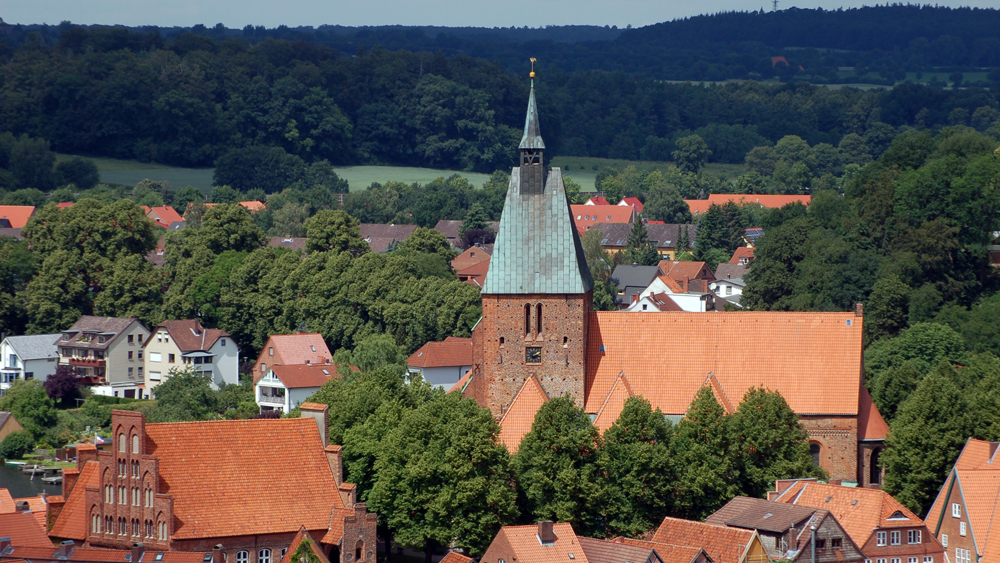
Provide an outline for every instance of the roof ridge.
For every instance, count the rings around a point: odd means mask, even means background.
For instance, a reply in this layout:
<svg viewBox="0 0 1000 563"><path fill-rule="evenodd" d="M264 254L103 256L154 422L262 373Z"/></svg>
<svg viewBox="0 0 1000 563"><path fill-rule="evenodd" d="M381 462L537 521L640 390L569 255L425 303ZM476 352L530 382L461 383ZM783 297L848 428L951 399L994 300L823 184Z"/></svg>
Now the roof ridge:
<svg viewBox="0 0 1000 563"><path fill-rule="evenodd" d="M502 426L503 422L511 411L513 406L516 402L521 394L528 385L529 381L533 381L536 387L541 394L546 403L549 399L547 394L541 386L534 375L530 375L525 381L512 399L510 404L498 423Z"/></svg>

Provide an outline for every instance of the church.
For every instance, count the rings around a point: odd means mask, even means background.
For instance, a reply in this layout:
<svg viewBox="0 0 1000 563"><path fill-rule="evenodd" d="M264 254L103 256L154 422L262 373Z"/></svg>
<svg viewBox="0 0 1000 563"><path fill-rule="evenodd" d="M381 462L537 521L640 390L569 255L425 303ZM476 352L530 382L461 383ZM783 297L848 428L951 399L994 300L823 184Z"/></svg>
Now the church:
<svg viewBox="0 0 1000 563"><path fill-rule="evenodd" d="M518 165L513 169L488 273L482 288L482 318L473 331L473 369L457 384L462 393L490 409L501 425L501 439L512 453L528 433L538 408L548 399L569 394L602 432L614 423L629 396L642 395L674 422L680 421L697 392L707 384L725 410L734 412L748 389L761 386L781 393L809 432L810 452L833 480L876 488L883 480L878 461L888 429L864 385L861 311L843 313L743 312L651 314L592 310L593 283L573 219L560 168L545 166L545 150L532 83Z"/></svg>

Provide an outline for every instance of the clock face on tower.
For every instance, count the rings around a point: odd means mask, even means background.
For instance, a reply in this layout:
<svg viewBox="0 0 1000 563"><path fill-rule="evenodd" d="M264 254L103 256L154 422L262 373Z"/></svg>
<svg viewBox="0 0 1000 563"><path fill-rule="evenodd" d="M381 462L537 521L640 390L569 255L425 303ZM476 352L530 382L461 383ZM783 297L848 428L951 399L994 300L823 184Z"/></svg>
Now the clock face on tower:
<svg viewBox="0 0 1000 563"><path fill-rule="evenodd" d="M526 350L526 362L529 363L538 364L542 362L542 349L539 347L527 347Z"/></svg>

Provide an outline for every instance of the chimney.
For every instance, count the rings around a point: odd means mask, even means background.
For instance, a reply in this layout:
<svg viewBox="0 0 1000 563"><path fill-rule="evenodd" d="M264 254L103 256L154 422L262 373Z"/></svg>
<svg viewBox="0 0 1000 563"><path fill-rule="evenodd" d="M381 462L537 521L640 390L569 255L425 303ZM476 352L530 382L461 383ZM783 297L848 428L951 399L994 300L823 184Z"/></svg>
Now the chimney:
<svg viewBox="0 0 1000 563"><path fill-rule="evenodd" d="M328 418L329 405L307 402L300 405L301 418L312 418L316 422L321 440L321 442L324 447L328 445L328 431L329 427Z"/></svg>
<svg viewBox="0 0 1000 563"><path fill-rule="evenodd" d="M862 317L864 316L863 309L863 303L859 302L858 302L855 307L855 316L858 317Z"/></svg>
<svg viewBox="0 0 1000 563"><path fill-rule="evenodd" d="M343 471L342 448L340 445L328 445L325 449L326 456L332 472L335 478L335 482L339 485L343 484Z"/></svg>
<svg viewBox="0 0 1000 563"><path fill-rule="evenodd" d="M24 500L17 500L15 503L15 512L18 513L29 511L30 509L28 501Z"/></svg>
<svg viewBox="0 0 1000 563"><path fill-rule="evenodd" d="M548 520L538 522L538 538L542 545L553 545L555 541L555 537L553 527L553 522Z"/></svg>
<svg viewBox="0 0 1000 563"><path fill-rule="evenodd" d="M83 443L77 445L76 450L77 462L77 470L82 471L86 463L90 461L97 461L98 457L98 452L97 447L93 444Z"/></svg>
<svg viewBox="0 0 1000 563"><path fill-rule="evenodd" d="M838 479L829 479L828 484L832 485L841 486L842 484L842 480Z"/></svg>
<svg viewBox="0 0 1000 563"><path fill-rule="evenodd" d="M55 554L56 559L65 559L69 557L73 550L74 544L74 540L66 540L61 542L58 549Z"/></svg>
<svg viewBox="0 0 1000 563"><path fill-rule="evenodd" d="M79 469L71 467L63 469L62 478L62 497L68 497L75 485L80 473Z"/></svg>
<svg viewBox="0 0 1000 563"><path fill-rule="evenodd" d="M213 563L224 563L224 556L222 550L224 545L220 544L216 544L213 548L212 555Z"/></svg>
<svg viewBox="0 0 1000 563"><path fill-rule="evenodd" d="M144 544L140 542L134 542L131 546L131 563L138 563L141 561L144 551Z"/></svg>

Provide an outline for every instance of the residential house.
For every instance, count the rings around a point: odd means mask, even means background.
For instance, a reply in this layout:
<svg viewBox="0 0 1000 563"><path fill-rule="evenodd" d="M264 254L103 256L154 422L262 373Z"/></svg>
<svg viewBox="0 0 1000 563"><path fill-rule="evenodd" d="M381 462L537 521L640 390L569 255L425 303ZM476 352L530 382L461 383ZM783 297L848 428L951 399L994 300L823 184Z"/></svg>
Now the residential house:
<svg viewBox="0 0 1000 563"><path fill-rule="evenodd" d="M694 291L670 293L663 292L659 293L648 293L644 291L633 296L633 302L625 310L629 312L679 312L677 311L702 313L709 312L718 312L722 301L715 298L715 293ZM658 283L659 278L652 283Z"/></svg>
<svg viewBox="0 0 1000 563"><path fill-rule="evenodd" d="M685 311L676 300L671 299L672 295L667 293L657 293L648 295L635 295L633 303L625 310L629 312L674 312Z"/></svg>
<svg viewBox="0 0 1000 563"><path fill-rule="evenodd" d="M771 560L798 561L804 563L840 563L845 562L862 563L865 557L834 516L827 510L774 502L752 497L736 497L705 520L706 524L711 524L756 531Z"/></svg>
<svg viewBox="0 0 1000 563"><path fill-rule="evenodd" d="M490 261L488 257L486 260L467 267L461 270L456 271L456 275L460 281L468 283L481 289L485 281L486 276L488 272Z"/></svg>
<svg viewBox="0 0 1000 563"><path fill-rule="evenodd" d="M160 206L148 208L146 216L150 219L158 226L170 230L176 230L183 227L185 222L182 216L171 206Z"/></svg>
<svg viewBox="0 0 1000 563"><path fill-rule="evenodd" d="M480 559L480 563L550 563L558 561L577 563L589 563L588 558L580 543L570 523L554 523L550 521L543 521L535 525L503 526L497 534L487 550Z"/></svg>
<svg viewBox="0 0 1000 563"><path fill-rule="evenodd" d="M331 365L313 365L298 364L294 365L274 365L254 384L255 400L261 412L276 411L286 414L303 403L336 374L335 367Z"/></svg>
<svg viewBox="0 0 1000 563"><path fill-rule="evenodd" d="M969 439L943 484L925 520L928 527L949 555L953 563L978 561L992 563L1000 561L1000 541L993 532L992 527L997 521L997 501L1000 497L1000 460L997 455L1000 443L973 439Z"/></svg>
<svg viewBox="0 0 1000 563"><path fill-rule="evenodd" d="M253 373L256 380L263 376L269 367L276 365L294 365L298 364L315 365L330 365L333 357L320 333L300 333L281 335L271 335L262 349L254 366Z"/></svg>
<svg viewBox="0 0 1000 563"><path fill-rule="evenodd" d="M747 246L752 248L756 247L757 243L762 236L764 231L762 227L752 227L744 230L743 235L743 239Z"/></svg>
<svg viewBox="0 0 1000 563"><path fill-rule="evenodd" d="M832 513L855 544L859 546L866 559L876 563L943 563L947 561L942 546L921 519L887 493L878 489L826 484L805 480L779 480L776 484L776 490L767 495L776 502L827 510Z"/></svg>
<svg viewBox="0 0 1000 563"><path fill-rule="evenodd" d="M123 318L91 316L83 316L71 327L63 332L58 344L61 364L71 366L85 385L92 385L95 394L132 398L142 398L144 386L143 361L141 353L142 346L151 332L133 317Z"/></svg>
<svg viewBox="0 0 1000 563"><path fill-rule="evenodd" d="M585 205L612 205L605 197L601 196L593 196L588 198L584 204Z"/></svg>
<svg viewBox="0 0 1000 563"><path fill-rule="evenodd" d="M717 267L716 271L714 275L717 280L730 279L745 279L746 275L749 271L749 265L737 264L720 263Z"/></svg>
<svg viewBox="0 0 1000 563"><path fill-rule="evenodd" d="M473 559L465 556L453 551L449 551L441 560L439 563L471 563Z"/></svg>
<svg viewBox="0 0 1000 563"><path fill-rule="evenodd" d="M409 238L418 227L418 225L376 224L360 223L360 236L368 243L372 251L378 253L384 253L392 249L398 244Z"/></svg>
<svg viewBox="0 0 1000 563"><path fill-rule="evenodd" d="M728 264L733 264L748 265L754 258L754 247L738 247L735 251Z"/></svg>
<svg viewBox="0 0 1000 563"><path fill-rule="evenodd" d="M626 207L631 207L635 209L638 213L641 213L643 209L643 204L638 198L634 197L625 197L616 205Z"/></svg>
<svg viewBox="0 0 1000 563"><path fill-rule="evenodd" d="M20 431L24 429L11 412L4 411L0 411L0 442L11 433Z"/></svg>
<svg viewBox="0 0 1000 563"><path fill-rule="evenodd" d="M306 252L307 238L305 237L300 237L285 236L281 237L271 237L268 242L268 246L278 248L285 248L299 252L304 254Z"/></svg>
<svg viewBox="0 0 1000 563"><path fill-rule="evenodd" d="M689 283L693 280L704 280L710 282L716 280L715 276L703 261L674 261L662 260L658 265L663 274L677 282L684 291L688 291Z"/></svg>
<svg viewBox="0 0 1000 563"><path fill-rule="evenodd" d="M55 547L50 541L47 546L39 545L26 546L19 543L16 538L7 539L0 537L0 563L23 563L27 561L34 563L154 563L224 563L221 558L212 552L192 551L187 552L173 551L147 551L143 543L137 543L130 549L119 550L76 545L73 540L68 540Z"/></svg>
<svg viewBox="0 0 1000 563"><path fill-rule="evenodd" d="M614 223L631 224L638 218L638 213L633 207L606 206L570 205L572 213L575 218L575 224L580 234L584 234L588 230L600 224Z"/></svg>
<svg viewBox="0 0 1000 563"><path fill-rule="evenodd" d="M471 338L448 337L443 341L426 343L409 357L407 361L408 371L415 374L420 374L424 380L436 387L448 389L455 385L472 367L473 344Z"/></svg>
<svg viewBox="0 0 1000 563"><path fill-rule="evenodd" d="M700 548L716 563L764 563L770 560L757 531L733 528L695 521L666 517L650 539L653 543L695 547Z"/></svg>
<svg viewBox="0 0 1000 563"><path fill-rule="evenodd" d="M0 396L4 395L5 391L15 381L19 379L44 381L49 376L54 374L58 365L59 358L58 349L56 343L62 334L45 334L41 335L9 336L0 341Z"/></svg>
<svg viewBox="0 0 1000 563"><path fill-rule="evenodd" d="M165 252L166 240L165 236L161 236L158 240L154 249L146 253L145 259L150 262L156 267L163 267L165 264Z"/></svg>
<svg viewBox="0 0 1000 563"><path fill-rule="evenodd" d="M163 322L153 329L139 352L140 358L144 363L147 385L145 391L146 397L155 397L155 390L158 385L170 377L170 370L174 368L181 370L191 367L196 373L211 376L211 385L215 390L226 384L239 384L239 349L235 341L228 333L219 329L206 329L196 320L172 320Z"/></svg>
<svg viewBox="0 0 1000 563"><path fill-rule="evenodd" d="M376 515L368 513L364 504L356 502L356 486L344 482L341 446L328 444L328 406L306 403L300 406L302 418L209 421L197 423L147 423L142 412L112 410L113 451L98 452L92 447L78 446L76 467L63 470L63 495L50 498L50 538L83 542L89 547L128 549L138 543L153 551L200 551L211 545L220 562L267 563L281 560L298 533L305 529L318 544L327 558L340 563L375 563ZM289 471L276 471L278 463Z"/></svg>
<svg viewBox="0 0 1000 563"><path fill-rule="evenodd" d="M725 279L718 279L709 283L709 288L714 291L715 295L738 305L746 282L741 278L727 278Z"/></svg>
<svg viewBox="0 0 1000 563"><path fill-rule="evenodd" d="M731 202L741 205L749 205L754 204L768 208L779 208L792 203L801 203L807 206L811 203L811 195L776 195L754 194L712 194L705 200L684 200L689 206L692 215L697 215L707 212L711 205L722 205Z"/></svg>
<svg viewBox="0 0 1000 563"><path fill-rule="evenodd" d="M463 222L460 220L439 220L434 229L443 234L451 245L456 248L464 248L464 243L460 241L460 233ZM499 223L495 221L488 223L488 228L497 233Z"/></svg>
<svg viewBox="0 0 1000 563"><path fill-rule="evenodd" d="M623 265L616 266L609 281L617 286L617 291L614 297L615 304L620 308L625 308L632 304L635 297L641 294L662 272L658 266Z"/></svg>
<svg viewBox="0 0 1000 563"><path fill-rule="evenodd" d="M266 205L260 201L254 200L244 201L238 202L238 205L245 208L252 214L266 209Z"/></svg>
<svg viewBox="0 0 1000 563"><path fill-rule="evenodd" d="M715 563L703 549L684 545L673 545L629 538L617 537L610 541L598 540L590 538L579 538L591 562L598 563L634 563L638 562L653 563Z"/></svg>
<svg viewBox="0 0 1000 563"><path fill-rule="evenodd" d="M35 215L36 210L35 206L7 205L0 205L0 227L10 229L20 230L25 226L29 219Z"/></svg>
<svg viewBox="0 0 1000 563"><path fill-rule="evenodd" d="M480 263L484 261L488 261L492 253L494 244L487 244L485 245L474 245L465 250L451 261L451 268L457 272L469 267Z"/></svg>
<svg viewBox="0 0 1000 563"><path fill-rule="evenodd" d="M656 248L661 259L674 260L678 251L692 251L697 235L697 226L693 225L654 223L643 223L646 230L648 239ZM629 223L598 223L591 228L601 230L604 237L601 243L603 250L613 254L625 251L628 238L633 225ZM683 230L687 231L687 246L683 248L678 248Z"/></svg>

